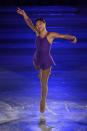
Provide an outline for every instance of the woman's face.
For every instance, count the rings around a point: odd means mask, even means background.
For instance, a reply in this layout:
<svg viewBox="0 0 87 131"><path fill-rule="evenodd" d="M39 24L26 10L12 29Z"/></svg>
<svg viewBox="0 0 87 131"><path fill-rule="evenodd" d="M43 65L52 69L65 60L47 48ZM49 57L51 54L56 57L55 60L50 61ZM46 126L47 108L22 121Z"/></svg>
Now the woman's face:
<svg viewBox="0 0 87 131"><path fill-rule="evenodd" d="M36 23L36 27L40 32L44 30L46 27L46 23L42 22L44 21L39 21L39 19Z"/></svg>

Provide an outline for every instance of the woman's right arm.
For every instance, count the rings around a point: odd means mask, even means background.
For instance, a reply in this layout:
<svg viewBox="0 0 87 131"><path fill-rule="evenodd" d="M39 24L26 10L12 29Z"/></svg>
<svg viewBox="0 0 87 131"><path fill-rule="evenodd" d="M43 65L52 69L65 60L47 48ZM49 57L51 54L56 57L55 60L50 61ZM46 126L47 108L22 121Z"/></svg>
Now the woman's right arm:
<svg viewBox="0 0 87 131"><path fill-rule="evenodd" d="M32 22L32 21L28 16L25 11L19 8L17 8L17 13L23 16L24 19L26 23L36 34L37 35L39 35L39 32Z"/></svg>

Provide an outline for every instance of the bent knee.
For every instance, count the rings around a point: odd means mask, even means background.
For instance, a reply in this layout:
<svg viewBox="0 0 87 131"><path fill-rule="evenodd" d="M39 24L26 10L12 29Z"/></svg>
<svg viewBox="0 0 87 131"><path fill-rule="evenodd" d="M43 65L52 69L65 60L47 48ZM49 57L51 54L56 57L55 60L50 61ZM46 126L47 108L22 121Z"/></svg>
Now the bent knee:
<svg viewBox="0 0 87 131"><path fill-rule="evenodd" d="M40 70L40 67L34 64L33 64L36 70Z"/></svg>
<svg viewBox="0 0 87 131"><path fill-rule="evenodd" d="M44 79L48 78L51 74L51 69L48 69L42 72L42 79Z"/></svg>

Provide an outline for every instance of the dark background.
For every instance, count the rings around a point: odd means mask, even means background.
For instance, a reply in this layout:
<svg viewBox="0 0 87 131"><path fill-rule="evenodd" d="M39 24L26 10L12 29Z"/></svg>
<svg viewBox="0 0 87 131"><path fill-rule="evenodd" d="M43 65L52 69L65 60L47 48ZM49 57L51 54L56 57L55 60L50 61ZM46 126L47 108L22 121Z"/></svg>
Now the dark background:
<svg viewBox="0 0 87 131"><path fill-rule="evenodd" d="M87 1L85 0L1 0L0 3L0 5L31 5L29 6L36 5L65 5L78 6L86 6L87 4L86 5Z"/></svg>

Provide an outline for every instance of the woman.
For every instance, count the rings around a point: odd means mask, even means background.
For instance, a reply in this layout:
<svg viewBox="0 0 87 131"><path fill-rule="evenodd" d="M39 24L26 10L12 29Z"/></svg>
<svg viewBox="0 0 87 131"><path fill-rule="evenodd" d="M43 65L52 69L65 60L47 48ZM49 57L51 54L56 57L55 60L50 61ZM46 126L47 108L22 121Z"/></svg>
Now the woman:
<svg viewBox="0 0 87 131"><path fill-rule="evenodd" d="M59 38L69 40L74 43L76 43L77 40L75 36L67 35L68 34L63 35L65 34L61 34L54 32L48 32L46 28L46 23L44 19L42 18L40 18L36 20L36 24L35 25L33 24L31 19L28 16L25 11L19 8L17 9L17 13L21 15L24 19L26 23L36 34L36 51L33 58L33 63L35 67L35 69L39 70L39 76L41 84L41 89L42 89L41 93L40 108L40 112L43 113L44 113L46 105L46 100L48 89L48 79L51 73L51 68L53 63L55 66L55 62L53 60L51 55L50 54L51 44L52 46L53 41L55 38Z"/></svg>

